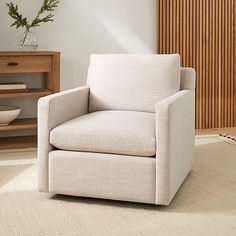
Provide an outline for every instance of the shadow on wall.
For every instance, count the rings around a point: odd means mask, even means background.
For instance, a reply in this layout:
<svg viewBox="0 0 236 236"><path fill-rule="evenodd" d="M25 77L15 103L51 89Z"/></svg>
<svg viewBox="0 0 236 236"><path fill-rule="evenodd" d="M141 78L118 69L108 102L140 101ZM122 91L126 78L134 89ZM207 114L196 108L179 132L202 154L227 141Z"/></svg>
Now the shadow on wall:
<svg viewBox="0 0 236 236"><path fill-rule="evenodd" d="M61 0L60 5L55 14L55 23L42 25L39 29L34 30L39 36L40 50L58 50L62 52L61 84L62 90L85 84L90 53L155 53L155 0L142 0L138 1L132 0L102 0L98 1L94 0ZM0 3L0 26L0 50L16 49L16 38L19 32L9 27L10 21L4 3L5 1ZM14 0L19 4L19 8L28 15L32 15L32 9L38 9L39 5L39 1L33 1L30 9L28 1L24 0Z"/></svg>

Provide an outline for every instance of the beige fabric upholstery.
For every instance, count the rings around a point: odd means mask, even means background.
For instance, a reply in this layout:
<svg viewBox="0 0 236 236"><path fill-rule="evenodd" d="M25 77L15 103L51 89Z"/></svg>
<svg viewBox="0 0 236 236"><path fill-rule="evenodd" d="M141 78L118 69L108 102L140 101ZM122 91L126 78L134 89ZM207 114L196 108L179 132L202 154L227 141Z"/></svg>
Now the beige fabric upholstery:
<svg viewBox="0 0 236 236"><path fill-rule="evenodd" d="M194 91L188 90L183 90L156 104L156 131L157 143L156 166L156 203L159 204L168 205L183 181L191 169L194 157L195 120L195 95Z"/></svg>
<svg viewBox="0 0 236 236"><path fill-rule="evenodd" d="M180 89L183 90L195 90L195 79L196 73L194 69L192 68L181 68L181 72L180 85Z"/></svg>
<svg viewBox="0 0 236 236"><path fill-rule="evenodd" d="M155 156L156 150L155 125L155 114L151 113L128 111L99 111L84 115L69 121L58 126L51 131L50 138L50 143L59 149L75 151L82 151L119 154L130 155L151 156Z"/></svg>
<svg viewBox="0 0 236 236"><path fill-rule="evenodd" d="M38 187L40 191L48 191L48 154L53 148L49 141L49 135L51 130L62 123L69 120L79 116L87 113L88 109L88 103L89 87L82 87L78 88L55 94L39 99L38 106L38 172L39 170L38 177L39 175L38 182L39 180Z"/></svg>
<svg viewBox="0 0 236 236"><path fill-rule="evenodd" d="M138 156L133 157L122 155L103 154L80 152L56 151L51 151L49 157L49 191L52 193L57 193L71 195L110 199L150 203L155 203L155 173L156 163L154 158L136 157Z"/></svg>
<svg viewBox="0 0 236 236"><path fill-rule="evenodd" d="M40 99L38 105L38 157L39 181L38 186L40 191L92 197L168 205L183 181L191 169L194 155L194 141L195 71L190 68L181 68L181 91L179 91L180 82L179 77L179 56L132 55L93 55L91 61L88 86L63 92ZM53 150L54 146L50 144L50 132L52 143L60 148L75 147L82 151ZM100 111L87 115L89 103L91 111L112 109L112 111ZM155 158L144 157L155 154ZM124 156L118 153L127 153Z"/></svg>
<svg viewBox="0 0 236 236"><path fill-rule="evenodd" d="M170 55L121 55L112 55L92 55L88 75L88 85L90 88L90 96L89 111L91 112L101 110L131 110L151 112L155 112L155 104L165 98L179 91L180 85L180 59L178 54Z"/></svg>

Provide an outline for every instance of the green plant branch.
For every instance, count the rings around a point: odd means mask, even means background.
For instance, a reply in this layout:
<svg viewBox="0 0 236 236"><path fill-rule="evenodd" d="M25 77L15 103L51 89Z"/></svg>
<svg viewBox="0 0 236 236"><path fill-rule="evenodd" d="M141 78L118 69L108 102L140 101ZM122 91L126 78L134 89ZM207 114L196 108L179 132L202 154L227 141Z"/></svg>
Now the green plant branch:
<svg viewBox="0 0 236 236"><path fill-rule="evenodd" d="M39 11L37 15L32 22L31 21L30 27L36 27L40 25L42 23L51 22L55 21L53 19L54 15L52 14L51 13L46 16L42 18L39 17L46 12L52 12L58 7L59 1L57 0L44 0L43 4Z"/></svg>
<svg viewBox="0 0 236 236"><path fill-rule="evenodd" d="M28 32L26 29L24 37L20 42L20 46L23 46L25 42Z"/></svg>
<svg viewBox="0 0 236 236"><path fill-rule="evenodd" d="M16 26L16 28L23 27L24 27L28 30L33 27L41 26L39 25L42 23L52 22L54 21L53 17L55 16L51 13L52 12L56 10L54 9L57 8L59 4L59 0L44 0L42 5L35 18L33 19L31 23L29 23L27 18L22 16L23 15L19 13L18 6L15 4L11 2L6 4L8 8L8 12L9 16L15 21L10 25L12 26ZM47 12L50 12L49 14L45 16L41 16Z"/></svg>
<svg viewBox="0 0 236 236"><path fill-rule="evenodd" d="M27 27L29 26L27 18L22 16L22 14L20 14L18 10L18 6L11 2L6 4L8 8L8 12L9 16L13 18L15 21L10 25L12 26L16 26L16 28L23 27L29 28Z"/></svg>

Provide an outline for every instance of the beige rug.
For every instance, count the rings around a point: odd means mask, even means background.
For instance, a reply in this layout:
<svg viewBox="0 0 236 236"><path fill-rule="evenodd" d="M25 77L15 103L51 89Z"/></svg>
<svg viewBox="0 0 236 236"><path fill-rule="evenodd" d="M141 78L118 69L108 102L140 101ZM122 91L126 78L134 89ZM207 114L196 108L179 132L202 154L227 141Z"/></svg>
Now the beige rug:
<svg viewBox="0 0 236 236"><path fill-rule="evenodd" d="M196 161L192 172L183 185L170 206L166 207L101 200L71 197L55 196L38 193L36 189L37 178L35 150L15 151L0 152L0 235L21 235L25 236L30 235L75 235L90 236L137 235L163 235L167 236L176 235L186 236L191 235L236 236L236 142L222 137L212 136L210 137L198 137L196 147Z"/></svg>

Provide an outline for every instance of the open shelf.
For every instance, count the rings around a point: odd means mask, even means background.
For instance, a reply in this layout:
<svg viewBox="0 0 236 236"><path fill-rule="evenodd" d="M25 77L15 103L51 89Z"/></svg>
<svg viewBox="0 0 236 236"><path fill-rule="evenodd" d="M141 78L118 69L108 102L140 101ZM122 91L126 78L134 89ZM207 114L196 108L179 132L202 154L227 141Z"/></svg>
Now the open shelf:
<svg viewBox="0 0 236 236"><path fill-rule="evenodd" d="M0 150L13 149L17 149L32 148L36 148L37 146L37 136L17 136L13 137L1 137L0 140Z"/></svg>
<svg viewBox="0 0 236 236"><path fill-rule="evenodd" d="M0 93L0 97L1 99L5 98L9 98L24 97L40 97L52 94L53 92L51 90L45 89L29 89L29 91L23 92L16 92L4 93Z"/></svg>
<svg viewBox="0 0 236 236"><path fill-rule="evenodd" d="M28 118L26 119L17 119L10 123L9 125L5 126L0 126L0 131L9 131L22 130L33 129L37 128L37 119L35 118Z"/></svg>
<svg viewBox="0 0 236 236"><path fill-rule="evenodd" d="M4 103L9 99L9 105L14 104L14 100L19 107L22 103L21 98L25 101L22 102L31 101L36 107L36 101L38 98L46 96L60 91L60 52L47 51L25 52L0 52L0 74L4 79L4 83L8 82L8 75L7 75L5 80L5 74L9 74L9 82L13 82L10 77L16 78L17 76L21 80L24 76L23 74L28 74L27 78L33 78L28 85L37 88L30 88L26 90L17 90L0 91L0 100L6 99ZM12 122L7 126L0 126L0 150L5 149L35 147L36 147L37 136L21 136L21 133L24 135L31 133L36 133L37 125L37 118L32 119L18 119ZM34 76L30 76L31 73L38 73L42 74L42 83L43 87L39 87L39 83L33 85ZM30 117L31 113L27 114L27 110L24 115ZM17 81L18 82L26 82L24 78L23 81ZM26 104L23 103L22 110ZM9 137L9 135L13 135L15 137ZM23 73L22 76L16 75ZM22 130L23 132L17 132ZM25 131L31 131L29 132L24 132ZM11 66L13 62L13 66Z"/></svg>

